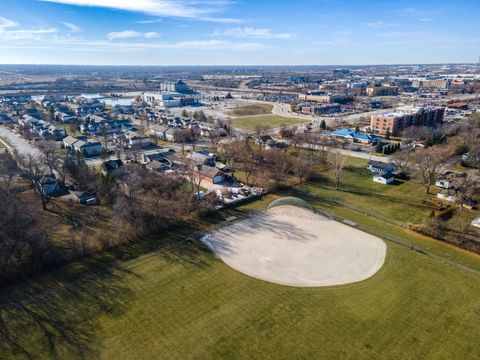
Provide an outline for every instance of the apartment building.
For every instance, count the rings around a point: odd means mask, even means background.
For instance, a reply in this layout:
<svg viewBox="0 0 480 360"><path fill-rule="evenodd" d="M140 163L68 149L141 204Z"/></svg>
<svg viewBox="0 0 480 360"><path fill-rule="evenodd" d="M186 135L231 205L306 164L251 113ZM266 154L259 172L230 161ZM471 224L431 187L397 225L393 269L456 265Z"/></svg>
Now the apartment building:
<svg viewBox="0 0 480 360"><path fill-rule="evenodd" d="M445 108L441 107L426 107L422 108L408 107L404 107L392 112L374 115L371 116L371 127L374 132L382 135L386 134L388 130L391 135L396 136L400 135L403 130L411 126L436 128L442 125L444 117Z"/></svg>

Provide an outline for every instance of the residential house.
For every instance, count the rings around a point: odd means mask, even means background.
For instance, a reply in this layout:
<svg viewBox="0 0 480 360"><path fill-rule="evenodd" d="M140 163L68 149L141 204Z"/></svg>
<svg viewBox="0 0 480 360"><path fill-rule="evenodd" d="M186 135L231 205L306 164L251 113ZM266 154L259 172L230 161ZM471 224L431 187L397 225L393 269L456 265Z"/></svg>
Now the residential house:
<svg viewBox="0 0 480 360"><path fill-rule="evenodd" d="M65 148L73 152L77 152L81 153L86 157L92 156L96 156L100 155L102 148L101 142L95 141L90 141L85 138L87 137L80 137L76 138L71 136L67 136L62 143Z"/></svg>
<svg viewBox="0 0 480 360"><path fill-rule="evenodd" d="M451 194L447 192L443 192L441 193L437 193L437 197L438 199L447 201L451 202L455 202L456 200L456 199L455 195Z"/></svg>
<svg viewBox="0 0 480 360"><path fill-rule="evenodd" d="M206 153L199 151L193 151L188 154L187 153L187 158L191 159L194 163L204 165L211 166L215 166L215 161L216 159L214 155L210 153Z"/></svg>
<svg viewBox="0 0 480 360"><path fill-rule="evenodd" d="M214 184L218 184L224 182L226 179L226 174L222 171L217 168L201 165L200 164L197 168L197 172L201 175L202 179L203 179Z"/></svg>
<svg viewBox="0 0 480 360"><path fill-rule="evenodd" d="M111 160L105 161L102 165L102 171L105 175L109 175L113 177L119 175L124 164L122 160L118 159L116 160Z"/></svg>
<svg viewBox="0 0 480 360"><path fill-rule="evenodd" d="M169 154L168 152L166 153L144 154L143 157L143 163L145 163L147 168L150 170L159 171L165 171L170 170L173 168L173 164L174 165L172 160L168 158L167 154Z"/></svg>
<svg viewBox="0 0 480 360"><path fill-rule="evenodd" d="M36 181L34 181L34 186L41 191L44 196L51 196L55 194L59 189L59 186L57 180L52 176L45 176Z"/></svg>
<svg viewBox="0 0 480 360"><path fill-rule="evenodd" d="M367 165L367 169L377 174L381 175L386 174L393 173L397 170L393 164L376 161L370 160Z"/></svg>
<svg viewBox="0 0 480 360"><path fill-rule="evenodd" d="M377 183L385 184L389 184L393 182L394 182L395 178L393 174L389 173L385 173L387 174L377 175L376 174L373 178L373 181Z"/></svg>
<svg viewBox="0 0 480 360"><path fill-rule="evenodd" d="M451 189L453 186L451 181L442 179L441 180L437 180L435 183L435 187L436 186L443 189Z"/></svg>
<svg viewBox="0 0 480 360"><path fill-rule="evenodd" d="M75 116L60 111L56 111L54 114L55 120L60 122L67 123L71 123L75 118Z"/></svg>

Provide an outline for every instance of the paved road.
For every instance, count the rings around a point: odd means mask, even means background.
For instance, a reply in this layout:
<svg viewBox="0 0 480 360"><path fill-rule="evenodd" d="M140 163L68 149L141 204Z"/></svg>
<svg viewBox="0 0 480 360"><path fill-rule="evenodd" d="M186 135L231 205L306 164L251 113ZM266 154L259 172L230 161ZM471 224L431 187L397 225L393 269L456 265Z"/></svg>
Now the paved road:
<svg viewBox="0 0 480 360"><path fill-rule="evenodd" d="M29 154L33 155L35 157L41 157L42 155L41 151L38 148L31 144L9 129L3 126L0 126L0 138L4 139L11 147L17 150L19 154L25 156Z"/></svg>

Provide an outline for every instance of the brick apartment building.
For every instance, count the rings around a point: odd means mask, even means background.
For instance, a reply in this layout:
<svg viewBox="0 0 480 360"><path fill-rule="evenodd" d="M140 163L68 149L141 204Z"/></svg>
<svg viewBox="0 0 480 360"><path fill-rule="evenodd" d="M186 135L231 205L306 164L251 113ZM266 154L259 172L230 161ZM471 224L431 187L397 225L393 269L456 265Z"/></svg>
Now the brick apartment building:
<svg viewBox="0 0 480 360"><path fill-rule="evenodd" d="M411 126L423 126L425 127L436 128L442 125L444 117L445 108L441 107L428 107L422 108L407 107L399 109L397 112L385 113L371 116L371 127L374 132L383 135L385 135L388 129L391 135L398 136L405 129Z"/></svg>

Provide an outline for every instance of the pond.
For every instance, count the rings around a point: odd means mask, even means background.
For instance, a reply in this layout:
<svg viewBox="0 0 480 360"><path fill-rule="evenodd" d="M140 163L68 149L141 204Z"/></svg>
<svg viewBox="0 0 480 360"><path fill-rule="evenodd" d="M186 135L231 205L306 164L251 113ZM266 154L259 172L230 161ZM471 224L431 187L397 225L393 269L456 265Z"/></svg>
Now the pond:
<svg viewBox="0 0 480 360"><path fill-rule="evenodd" d="M97 99L102 102L106 105L115 106L115 105L126 106L132 105L135 101L135 97L105 97L98 93L92 93L88 94L82 94L80 95L88 99Z"/></svg>

